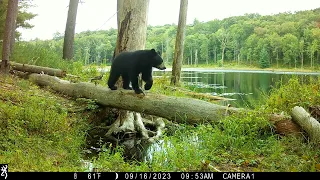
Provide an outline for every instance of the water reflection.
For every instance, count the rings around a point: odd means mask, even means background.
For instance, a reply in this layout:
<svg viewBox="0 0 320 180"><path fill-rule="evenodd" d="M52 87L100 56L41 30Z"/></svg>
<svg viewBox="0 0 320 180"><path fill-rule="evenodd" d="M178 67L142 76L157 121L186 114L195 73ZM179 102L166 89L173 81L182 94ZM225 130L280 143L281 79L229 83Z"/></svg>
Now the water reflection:
<svg viewBox="0 0 320 180"><path fill-rule="evenodd" d="M276 86L278 82L286 83L289 79L293 77L297 77L306 82L311 76L315 77L319 76L319 73L285 72L261 71L245 71L217 70L191 69L188 71L183 71L181 74L181 81L188 85L190 89L202 93L209 93L216 96L221 96L237 100L233 101L228 101L218 102L222 105L230 104L234 107L239 107L252 108L256 105L265 101L266 95L269 95L271 89ZM171 75L171 71L154 71L154 76L160 76L165 74L169 76Z"/></svg>

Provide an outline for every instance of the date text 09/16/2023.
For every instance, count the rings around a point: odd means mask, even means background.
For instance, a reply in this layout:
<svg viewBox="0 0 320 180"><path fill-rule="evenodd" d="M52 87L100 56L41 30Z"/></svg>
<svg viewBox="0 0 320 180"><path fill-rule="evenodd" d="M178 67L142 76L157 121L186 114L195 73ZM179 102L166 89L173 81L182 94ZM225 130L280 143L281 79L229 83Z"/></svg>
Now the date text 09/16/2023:
<svg viewBox="0 0 320 180"><path fill-rule="evenodd" d="M209 179L207 180L214 179L254 179L254 173L234 173L208 172L179 172L181 173L175 172L139 172L134 172L136 173L130 172L132 173L124 173L124 179L127 180L148 180L146 179L163 180L168 179L168 180L172 179L193 180L193 179L197 180L204 180ZM119 179L122 176L120 175Z"/></svg>

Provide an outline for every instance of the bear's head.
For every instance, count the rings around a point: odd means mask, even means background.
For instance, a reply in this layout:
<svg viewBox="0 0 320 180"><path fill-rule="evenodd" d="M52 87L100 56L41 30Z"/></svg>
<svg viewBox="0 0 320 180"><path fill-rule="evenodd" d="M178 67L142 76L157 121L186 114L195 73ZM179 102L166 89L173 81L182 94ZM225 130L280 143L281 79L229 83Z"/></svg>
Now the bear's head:
<svg viewBox="0 0 320 180"><path fill-rule="evenodd" d="M152 57L152 67L153 67L157 68L161 70L165 70L166 68L164 64L163 60L159 54L159 53L156 52L155 49L151 49Z"/></svg>

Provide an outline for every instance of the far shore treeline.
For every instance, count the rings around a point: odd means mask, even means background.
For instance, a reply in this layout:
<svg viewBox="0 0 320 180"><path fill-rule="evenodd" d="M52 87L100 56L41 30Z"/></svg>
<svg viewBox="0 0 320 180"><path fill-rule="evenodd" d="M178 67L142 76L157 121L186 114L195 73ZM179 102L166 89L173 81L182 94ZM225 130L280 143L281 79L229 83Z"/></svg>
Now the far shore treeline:
<svg viewBox="0 0 320 180"><path fill-rule="evenodd" d="M196 18L192 24L187 25L185 39L185 47L183 64L188 65L213 64L221 66L225 63L233 63L243 65L251 65L266 68L271 66L275 67L298 68L318 68L320 61L320 8L311 10L281 13L274 15L263 16L258 14L246 14L242 16L229 17L222 20L214 20L206 22L199 22ZM85 65L92 64L110 64L115 46L117 34L117 29L108 29L110 30L88 31L79 33L75 35L74 60L83 62ZM153 26L148 26L146 48L154 48L161 52L163 58L167 64L172 64L177 25L173 25ZM18 42L19 48L30 48L30 46L35 46L46 48L51 51L61 54L63 46L63 34L55 33L53 40L34 40L26 42Z"/></svg>

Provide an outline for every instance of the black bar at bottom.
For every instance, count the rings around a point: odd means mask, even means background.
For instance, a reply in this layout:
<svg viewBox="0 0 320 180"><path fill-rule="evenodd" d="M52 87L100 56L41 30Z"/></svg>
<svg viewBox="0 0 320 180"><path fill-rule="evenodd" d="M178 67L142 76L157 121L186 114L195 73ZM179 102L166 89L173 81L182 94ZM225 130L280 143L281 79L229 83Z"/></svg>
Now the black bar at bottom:
<svg viewBox="0 0 320 180"><path fill-rule="evenodd" d="M7 180L20 179L55 179L90 180L98 180L102 179L115 180L145 180L149 179L156 180L172 179L174 180L178 179L185 180L204 180L211 179L218 180L231 179L235 180L242 179L256 179L258 180L278 178L285 179L320 179L320 172L257 172L7 172ZM0 180L5 178L2 174Z"/></svg>

